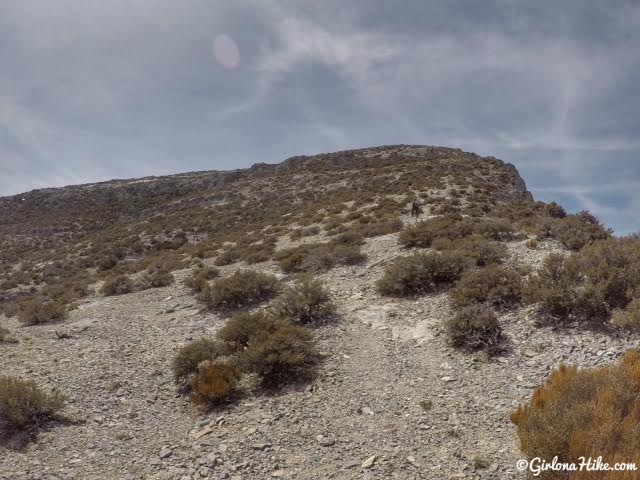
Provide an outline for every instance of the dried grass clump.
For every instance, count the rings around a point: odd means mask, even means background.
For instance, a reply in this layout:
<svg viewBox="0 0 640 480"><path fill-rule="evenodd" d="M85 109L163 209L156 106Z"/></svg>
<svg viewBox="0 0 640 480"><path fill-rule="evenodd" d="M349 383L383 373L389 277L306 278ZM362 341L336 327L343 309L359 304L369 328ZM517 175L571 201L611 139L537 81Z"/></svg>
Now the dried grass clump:
<svg viewBox="0 0 640 480"><path fill-rule="evenodd" d="M485 305L473 304L463 308L447 321L445 327L449 338L453 346L471 351L483 350L490 354L496 354L502 350L503 337L501 328L497 318L493 310Z"/></svg>
<svg viewBox="0 0 640 480"><path fill-rule="evenodd" d="M19 442L17 446L34 436L45 423L55 418L56 413L63 407L64 401L62 396L56 392L47 393L40 389L34 382L11 376L1 375L0 380L0 441ZM16 436L22 437L16 439Z"/></svg>
<svg viewBox="0 0 640 480"><path fill-rule="evenodd" d="M569 256L553 254L546 258L541 269L526 282L523 292L525 300L531 303L540 303L543 310L553 320L561 322L582 322L603 323L608 321L614 309L624 309L636 298L640 298L640 238L630 237L626 238L614 238L596 242Z"/></svg>
<svg viewBox="0 0 640 480"><path fill-rule="evenodd" d="M228 363L217 361L206 360L199 364L196 372L190 379L191 399L195 404L207 407L218 404L230 398L234 392L238 381L240 377L240 372L236 367Z"/></svg>
<svg viewBox="0 0 640 480"><path fill-rule="evenodd" d="M335 311L335 307L331 301L330 295L321 282L310 277L304 277L293 286L286 288L282 295L275 302L274 309L277 315L291 320L296 323L305 324L317 324L326 321L334 315Z"/></svg>
<svg viewBox="0 0 640 480"><path fill-rule="evenodd" d="M66 306L60 302L40 295L36 295L20 303L17 313L17 319L26 325L35 325L55 322L60 321L65 318L67 311Z"/></svg>
<svg viewBox="0 0 640 480"><path fill-rule="evenodd" d="M280 283L275 276L266 274L252 270L241 270L235 272L231 276L215 280L211 285L206 287L201 293L200 298L209 308L225 309L230 308L239 308L257 304L274 296L278 291L280 287Z"/></svg>
<svg viewBox="0 0 640 480"><path fill-rule="evenodd" d="M387 267L382 277L377 282L377 289L382 295L403 296L432 292L444 285L448 285L457 280L468 265L468 260L458 252L445 252L441 254L433 252L425 254L419 253L395 259L392 264Z"/></svg>
<svg viewBox="0 0 640 480"><path fill-rule="evenodd" d="M450 300L454 307L458 308L479 303L486 303L496 308L501 309L507 308L517 304L521 301L522 291L522 280L519 273L501 266L492 265L482 269L465 272L455 286L449 292Z"/></svg>
<svg viewBox="0 0 640 480"><path fill-rule="evenodd" d="M132 279L125 275L119 275L106 279L100 291L104 296L120 295L130 293L134 291L135 285Z"/></svg>
<svg viewBox="0 0 640 480"><path fill-rule="evenodd" d="M640 354L632 349L618 363L591 369L579 369L575 366L562 365L551 373L543 385L536 389L530 401L520 406L511 416L512 422L516 425L521 449L529 459L538 457L550 463L557 456L559 462L578 463L580 457L596 459L601 456L603 461L612 465L618 462L636 462L640 456L640 408L638 401L640 394ZM559 479L601 479L636 478L636 473L630 472L560 472L547 470L538 477L544 480Z"/></svg>

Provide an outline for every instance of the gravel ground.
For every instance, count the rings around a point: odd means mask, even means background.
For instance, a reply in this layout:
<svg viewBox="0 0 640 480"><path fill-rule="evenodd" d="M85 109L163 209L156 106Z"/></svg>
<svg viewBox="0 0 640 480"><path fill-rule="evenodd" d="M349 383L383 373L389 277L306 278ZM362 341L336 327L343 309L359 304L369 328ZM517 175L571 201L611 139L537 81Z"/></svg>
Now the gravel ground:
<svg viewBox="0 0 640 480"><path fill-rule="evenodd" d="M173 286L114 297L94 297L82 304L61 324L20 328L14 320L3 320L20 343L0 345L0 355L5 372L36 380L41 386L58 389L68 398L64 414L73 421L41 433L36 441L22 451L0 450L0 479L318 479L325 478L348 479L519 479L515 464L521 456L509 414L556 365L566 361L589 367L608 362L638 343L637 338L575 329L555 330L535 326L535 310L528 306L500 317L511 348L503 356L490 359L457 351L448 345L441 324L451 313L445 293L412 300L384 298L375 293L374 284L391 258L402 254L394 234L370 239L364 249L370 257L365 265L337 268L320 276L332 293L341 317L336 323L316 329L320 349L327 356L316 380L270 396L248 389L235 404L204 415L176 392L169 366L176 350L188 341L213 332L223 324L224 318L202 311L191 293L180 284L187 271L176 272L177 281ZM537 250L529 250L523 241L510 243L511 263L537 265L551 251L561 251L557 244L544 241ZM266 262L255 267L276 273L276 265ZM227 273L242 265L223 267ZM60 340L55 332L71 335Z"/></svg>

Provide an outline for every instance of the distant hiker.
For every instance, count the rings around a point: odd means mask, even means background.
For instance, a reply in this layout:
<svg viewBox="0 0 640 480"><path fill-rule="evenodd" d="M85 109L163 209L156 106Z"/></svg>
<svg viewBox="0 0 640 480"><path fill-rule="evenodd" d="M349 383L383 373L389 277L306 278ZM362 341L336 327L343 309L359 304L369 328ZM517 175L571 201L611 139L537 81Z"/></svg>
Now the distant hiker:
<svg viewBox="0 0 640 480"><path fill-rule="evenodd" d="M411 216L414 217L418 218L419 217L421 213L421 209L417 201L418 200L413 200L411 210Z"/></svg>

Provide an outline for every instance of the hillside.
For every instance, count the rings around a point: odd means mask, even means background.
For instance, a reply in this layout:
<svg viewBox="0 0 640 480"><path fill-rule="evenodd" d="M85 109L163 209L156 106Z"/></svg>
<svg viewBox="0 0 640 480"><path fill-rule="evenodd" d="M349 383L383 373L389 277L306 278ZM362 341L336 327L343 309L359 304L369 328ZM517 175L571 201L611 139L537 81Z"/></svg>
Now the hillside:
<svg viewBox="0 0 640 480"><path fill-rule="evenodd" d="M569 216L559 205L535 202L515 167L503 161L450 148L399 145L291 158L277 165L260 164L231 172L199 172L40 190L0 199L0 354L5 374L32 380L45 391L57 390L66 398L59 413L38 417L36 426L0 430L0 479L144 479L387 478L410 479L471 478L524 478L515 461L532 456L520 450L524 421L514 426L509 417L558 364L567 362L590 368L607 364L638 344L631 318L640 287L638 239L616 239L587 212ZM211 342L184 379L177 374L176 357L186 357L185 348L204 338ZM215 397L213 377L200 376L208 368L234 370L228 379L234 390ZM244 344L232 351L231 344L244 336Z"/></svg>

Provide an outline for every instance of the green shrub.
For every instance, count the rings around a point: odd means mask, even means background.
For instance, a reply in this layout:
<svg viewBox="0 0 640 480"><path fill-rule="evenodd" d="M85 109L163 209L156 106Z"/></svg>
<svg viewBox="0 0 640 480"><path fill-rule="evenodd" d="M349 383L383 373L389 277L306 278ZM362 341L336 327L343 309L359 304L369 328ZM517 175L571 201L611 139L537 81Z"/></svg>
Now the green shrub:
<svg viewBox="0 0 640 480"><path fill-rule="evenodd" d="M135 287L134 283L128 276L124 275L119 275L106 279L100 291L103 295L108 296L125 294L133 292Z"/></svg>
<svg viewBox="0 0 640 480"><path fill-rule="evenodd" d="M522 294L522 280L519 273L500 266L492 265L482 269L465 272L455 286L449 292L450 299L454 307L459 308L477 303L487 303L498 309L506 308L520 302Z"/></svg>
<svg viewBox="0 0 640 480"><path fill-rule="evenodd" d="M519 407L511 416L512 422L516 425L521 449L528 459L538 458L550 464L556 456L558 463L570 463L579 464L582 458L602 458L602 463L635 462L640 456L640 421L638 413L638 399L640 395L640 356L637 351L629 351L618 363L590 369L579 369L575 366L562 365L552 372L544 384L535 390L531 399ZM538 478L545 480L568 479L637 479L637 472L603 471L586 470L571 471L544 470Z"/></svg>
<svg viewBox="0 0 640 480"><path fill-rule="evenodd" d="M0 439L4 438L6 440L19 433L25 433L31 437L45 423L55 418L56 413L63 407L63 397L56 392L48 393L43 391L32 381L24 380L16 377L1 375L0 380Z"/></svg>
<svg viewBox="0 0 640 480"><path fill-rule="evenodd" d="M200 363L207 360L216 360L217 358L225 356L231 353L230 347L220 340L205 337L193 341L187 344L180 349L175 356L172 363L173 373L176 381L183 381L198 370L197 368Z"/></svg>
<svg viewBox="0 0 640 480"><path fill-rule="evenodd" d="M294 325L287 325L270 332L263 332L251 339L246 348L240 355L240 363L247 371L255 373L259 376L263 385L267 387L273 387L299 380L307 380L312 376L320 357L314 343L312 334L307 328Z"/></svg>
<svg viewBox="0 0 640 480"><path fill-rule="evenodd" d="M540 303L544 312L559 321L568 322L574 321L602 323L608 321L613 309L625 309L635 297L640 297L640 239L631 237L629 238L614 238L596 242L569 256L551 255L546 258L541 269L529 279L524 288L524 299L530 303Z"/></svg>
<svg viewBox="0 0 640 480"><path fill-rule="evenodd" d="M233 352L238 352L243 350L248 344L251 339L265 333L272 333L276 330L290 323L289 321L268 311L262 310L254 312L245 312L237 314L227 321L223 327L217 333L217 338L229 346Z"/></svg>
<svg viewBox="0 0 640 480"><path fill-rule="evenodd" d="M471 351L484 350L491 354L498 353L501 349L503 338L502 331L497 318L492 309L484 305L476 304L472 304L463 308L447 321L445 327L449 338L452 344L456 347L465 349Z"/></svg>
<svg viewBox="0 0 640 480"><path fill-rule="evenodd" d="M65 318L66 314L66 309L65 305L57 301L41 296L35 296L21 303L17 316L20 321L26 325L33 325L49 323L59 321Z"/></svg>
<svg viewBox="0 0 640 480"><path fill-rule="evenodd" d="M201 299L209 308L238 308L257 304L274 296L279 291L279 282L274 276L251 270L236 271L231 276L215 280L211 285L204 289L201 295Z"/></svg>
<svg viewBox="0 0 640 480"><path fill-rule="evenodd" d="M441 286L450 284L457 279L467 266L467 259L457 252L445 252L441 254L432 252L425 254L420 253L395 259L392 264L387 267L382 277L377 283L377 289L382 295L402 296L432 292Z"/></svg>
<svg viewBox="0 0 640 480"><path fill-rule="evenodd" d="M217 361L206 360L198 365L197 371L190 379L191 400L198 405L209 406L218 404L229 398L233 393L240 377L240 373L237 368L230 364Z"/></svg>
<svg viewBox="0 0 640 480"><path fill-rule="evenodd" d="M294 322L304 324L317 324L330 318L335 312L335 308L330 298L328 291L323 287L322 283L309 277L305 277L298 282L292 287L287 288L279 298L275 302L274 309L279 316L290 319Z"/></svg>

